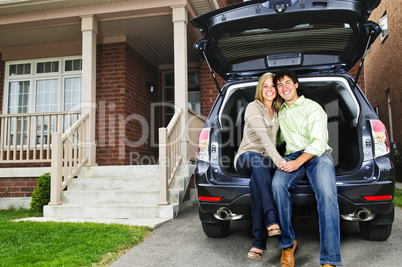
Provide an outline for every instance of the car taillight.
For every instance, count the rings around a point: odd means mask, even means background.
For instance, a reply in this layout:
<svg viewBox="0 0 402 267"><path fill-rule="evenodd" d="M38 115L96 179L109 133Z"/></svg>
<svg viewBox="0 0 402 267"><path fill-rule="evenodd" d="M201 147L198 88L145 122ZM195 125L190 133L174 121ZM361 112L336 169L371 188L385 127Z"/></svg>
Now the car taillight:
<svg viewBox="0 0 402 267"><path fill-rule="evenodd" d="M200 160L205 161L209 161L209 146L210 128L206 128L202 129L199 135L198 152L197 158Z"/></svg>
<svg viewBox="0 0 402 267"><path fill-rule="evenodd" d="M373 139L374 141L374 157L379 157L388 154L390 151L389 142L387 133L385 125L380 121L378 120L370 120L371 127Z"/></svg>
<svg viewBox="0 0 402 267"><path fill-rule="evenodd" d="M221 200L223 198L221 197L213 197L203 196L199 196L199 200L204 201L208 201L217 202Z"/></svg>
<svg viewBox="0 0 402 267"><path fill-rule="evenodd" d="M368 201L375 201L390 200L392 199L392 195L382 195L378 196L363 196L364 199Z"/></svg>

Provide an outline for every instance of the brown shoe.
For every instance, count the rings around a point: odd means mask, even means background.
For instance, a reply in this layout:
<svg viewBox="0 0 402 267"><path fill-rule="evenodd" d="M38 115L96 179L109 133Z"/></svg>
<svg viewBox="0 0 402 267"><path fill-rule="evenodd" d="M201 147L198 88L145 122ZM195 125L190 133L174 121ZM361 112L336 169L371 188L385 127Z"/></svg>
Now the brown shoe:
<svg viewBox="0 0 402 267"><path fill-rule="evenodd" d="M293 244L293 247L291 248L282 249L281 264L282 267L294 267L295 263L294 254L297 247L297 244L296 239Z"/></svg>

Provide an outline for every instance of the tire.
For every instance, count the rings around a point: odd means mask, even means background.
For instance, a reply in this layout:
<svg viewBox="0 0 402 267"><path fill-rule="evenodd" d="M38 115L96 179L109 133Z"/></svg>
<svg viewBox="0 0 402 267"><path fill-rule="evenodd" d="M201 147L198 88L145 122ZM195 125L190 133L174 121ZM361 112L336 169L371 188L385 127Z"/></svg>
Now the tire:
<svg viewBox="0 0 402 267"><path fill-rule="evenodd" d="M367 222L360 222L359 224L362 237L368 240L375 241L384 241L388 239L391 233L392 229L392 222L391 224L379 225L374 225Z"/></svg>
<svg viewBox="0 0 402 267"><path fill-rule="evenodd" d="M207 236L213 238L221 238L229 236L230 232L230 221L219 221L215 223L212 223L202 222L202 226L203 230L206 235Z"/></svg>
<svg viewBox="0 0 402 267"><path fill-rule="evenodd" d="M391 233L392 229L392 224L394 220L394 206L392 203L392 206L388 213L384 215L379 215L374 218L373 221L363 222L359 222L360 232L363 238L373 241L384 241L388 239Z"/></svg>

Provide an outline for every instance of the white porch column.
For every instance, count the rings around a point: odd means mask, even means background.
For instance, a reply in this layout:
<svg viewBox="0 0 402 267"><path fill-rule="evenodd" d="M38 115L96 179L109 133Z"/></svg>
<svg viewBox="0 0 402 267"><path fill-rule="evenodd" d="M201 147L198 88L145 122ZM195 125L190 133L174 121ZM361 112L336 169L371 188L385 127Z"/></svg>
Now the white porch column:
<svg viewBox="0 0 402 267"><path fill-rule="evenodd" d="M187 35L188 13L185 5L180 5L178 6L172 6L172 18L174 29L174 68L175 100L175 105L183 109L181 124L182 133L180 143L181 141L181 153L185 162L188 160L188 141L185 132L187 130L185 126L188 119L188 75L187 42Z"/></svg>
<svg viewBox="0 0 402 267"><path fill-rule="evenodd" d="M98 29L98 23L96 19L93 15L81 16L82 44L82 115L89 113L89 122L86 131L86 138L87 142L86 144L88 160L87 166L91 166L96 165L96 152L95 131L96 109L96 40Z"/></svg>

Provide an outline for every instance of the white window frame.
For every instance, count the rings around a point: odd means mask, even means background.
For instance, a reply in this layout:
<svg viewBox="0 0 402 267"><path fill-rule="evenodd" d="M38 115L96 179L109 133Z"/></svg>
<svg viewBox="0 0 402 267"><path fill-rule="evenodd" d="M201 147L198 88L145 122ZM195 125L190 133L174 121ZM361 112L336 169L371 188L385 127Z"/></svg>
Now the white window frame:
<svg viewBox="0 0 402 267"><path fill-rule="evenodd" d="M58 98L57 103L57 111L64 111L64 93L65 79L70 78L82 78L82 66L81 70L65 71L65 62L71 60L82 60L82 56L74 56L70 57L49 58L28 60L10 61L6 62L5 67L5 72L3 96L3 114L8 114L9 102L9 83L15 81L29 81L30 84L29 89L28 104L28 108L27 113L35 113L36 105L36 84L37 80L48 79L52 79L57 78L59 86ZM37 69L37 63L53 62L51 61L59 61L59 67L58 72L44 73L36 73ZM16 64L31 64L30 74L16 75L10 75L10 66ZM81 85L81 91L82 89L82 83Z"/></svg>
<svg viewBox="0 0 402 267"><path fill-rule="evenodd" d="M381 35L381 42L383 42L386 38L388 35L388 23L386 11L383 16L380 19L379 23L382 30Z"/></svg>

